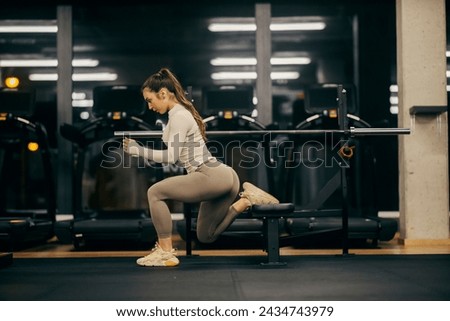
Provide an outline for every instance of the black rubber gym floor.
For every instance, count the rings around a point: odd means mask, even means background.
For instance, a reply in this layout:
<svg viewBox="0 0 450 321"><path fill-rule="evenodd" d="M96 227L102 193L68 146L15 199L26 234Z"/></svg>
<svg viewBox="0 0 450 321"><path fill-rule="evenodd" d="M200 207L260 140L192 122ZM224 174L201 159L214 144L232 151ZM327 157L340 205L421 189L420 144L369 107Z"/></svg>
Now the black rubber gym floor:
<svg viewBox="0 0 450 321"><path fill-rule="evenodd" d="M259 263L265 258L260 256L250 257L239 256L233 257L207 256L180 257L181 265L174 268L146 268L137 266L134 258L80 258L14 259L12 265L0 269L0 300L37 301L79 301L164 301L168 300L183 301L262 300L271 301L322 300L353 301L394 300L445 301L450 300L450 255L352 255L346 256L288 256L281 258L288 263L284 268L262 268Z"/></svg>

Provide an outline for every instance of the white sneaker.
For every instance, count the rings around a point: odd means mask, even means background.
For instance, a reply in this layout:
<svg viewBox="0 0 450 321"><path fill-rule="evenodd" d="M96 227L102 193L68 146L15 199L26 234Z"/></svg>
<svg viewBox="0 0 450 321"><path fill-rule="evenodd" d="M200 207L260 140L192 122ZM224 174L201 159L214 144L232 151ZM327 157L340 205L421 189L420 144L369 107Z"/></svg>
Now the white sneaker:
<svg viewBox="0 0 450 321"><path fill-rule="evenodd" d="M275 204L279 204L279 200L275 198L275 197L259 188L252 184L248 182L244 182L243 187L244 191L240 193L240 196L246 198L250 201L252 205Z"/></svg>
<svg viewBox="0 0 450 321"><path fill-rule="evenodd" d="M154 248L153 248L151 253L141 258L137 259L136 263L141 266L162 266L171 267L179 265L179 261L176 256L176 252L175 248L170 251L165 251L160 247L158 243L156 243Z"/></svg>

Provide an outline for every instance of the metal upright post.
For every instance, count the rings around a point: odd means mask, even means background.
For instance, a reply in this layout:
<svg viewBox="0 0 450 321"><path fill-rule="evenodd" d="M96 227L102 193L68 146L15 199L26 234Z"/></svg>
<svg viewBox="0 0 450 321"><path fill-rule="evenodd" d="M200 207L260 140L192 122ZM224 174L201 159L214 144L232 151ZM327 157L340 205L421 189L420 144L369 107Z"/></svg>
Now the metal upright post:
<svg viewBox="0 0 450 321"><path fill-rule="evenodd" d="M58 25L57 42L58 73L57 90L57 123L58 127L64 124L72 124L72 91L73 87L72 80L72 59L73 55L72 48L72 6L57 6L57 21ZM73 150L72 143L58 136L58 156L57 179L57 206L58 214L74 214L73 211Z"/></svg>
<svg viewBox="0 0 450 321"><path fill-rule="evenodd" d="M349 216L348 209L348 198L347 175L346 164L343 164L341 160L340 164L341 176L342 209L342 251L343 255L347 255L349 253L348 242L348 220ZM347 111L346 92L342 85L338 85L337 89L338 111L338 121L340 130L344 131L344 134L342 138L340 143L342 148L349 137L350 133L348 124Z"/></svg>

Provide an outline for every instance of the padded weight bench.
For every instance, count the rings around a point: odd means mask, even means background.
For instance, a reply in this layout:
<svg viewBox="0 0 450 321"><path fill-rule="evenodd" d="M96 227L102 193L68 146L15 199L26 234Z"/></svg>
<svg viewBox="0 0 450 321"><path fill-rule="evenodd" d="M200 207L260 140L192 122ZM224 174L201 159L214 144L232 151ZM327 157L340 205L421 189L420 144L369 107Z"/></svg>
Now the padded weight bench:
<svg viewBox="0 0 450 321"><path fill-rule="evenodd" d="M286 265L286 262L280 262L279 247L280 249L279 234L279 219L285 217L292 215L295 207L293 203L280 203L282 204L253 205L250 211L251 215L254 218L263 219L263 230L265 245L265 249L268 255L268 261L261 263L262 266L269 267L277 267Z"/></svg>

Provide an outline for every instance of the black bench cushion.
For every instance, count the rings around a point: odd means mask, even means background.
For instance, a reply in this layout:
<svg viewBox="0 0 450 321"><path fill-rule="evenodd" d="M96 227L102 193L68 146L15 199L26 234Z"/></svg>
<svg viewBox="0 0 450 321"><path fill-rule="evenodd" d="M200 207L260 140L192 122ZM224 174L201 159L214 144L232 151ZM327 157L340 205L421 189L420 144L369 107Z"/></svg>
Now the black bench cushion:
<svg viewBox="0 0 450 321"><path fill-rule="evenodd" d="M293 212L295 207L293 203L282 203L278 204L271 204L257 205L253 205L251 209L251 213L253 217L257 217L270 216L277 217L286 216L286 214L294 213Z"/></svg>

